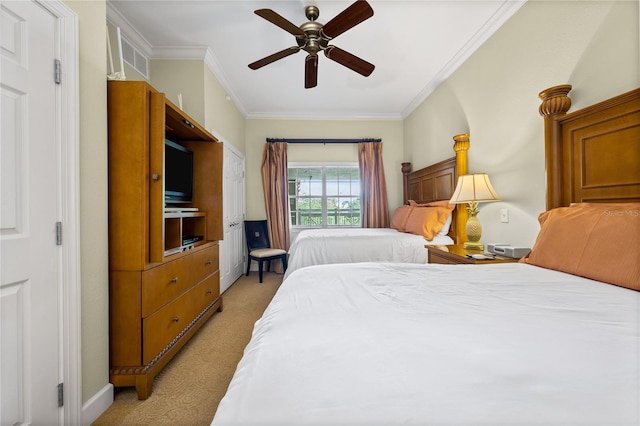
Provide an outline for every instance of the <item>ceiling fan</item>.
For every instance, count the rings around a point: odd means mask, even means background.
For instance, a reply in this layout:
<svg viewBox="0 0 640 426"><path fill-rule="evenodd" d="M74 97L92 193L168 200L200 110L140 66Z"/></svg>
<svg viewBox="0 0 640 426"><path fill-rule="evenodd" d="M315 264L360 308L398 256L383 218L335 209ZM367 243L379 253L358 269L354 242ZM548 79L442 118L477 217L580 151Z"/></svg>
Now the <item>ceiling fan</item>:
<svg viewBox="0 0 640 426"><path fill-rule="evenodd" d="M323 51L326 57L366 77L372 73L375 66L338 47L328 44L331 40L358 24L373 16L373 10L366 0L358 0L324 25L315 21L319 15L319 8L312 5L305 7L305 14L309 21L298 27L271 9L259 9L254 13L295 36L297 45L280 51L247 65L254 70L303 50L308 53L305 62L305 89L317 87L318 60L318 52Z"/></svg>

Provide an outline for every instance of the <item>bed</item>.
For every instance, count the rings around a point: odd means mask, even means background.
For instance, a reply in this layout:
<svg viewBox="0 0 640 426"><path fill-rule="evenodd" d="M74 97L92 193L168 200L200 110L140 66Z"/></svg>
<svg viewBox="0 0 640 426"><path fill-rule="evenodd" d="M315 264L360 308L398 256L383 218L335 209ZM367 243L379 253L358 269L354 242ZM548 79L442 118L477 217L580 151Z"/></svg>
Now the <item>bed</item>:
<svg viewBox="0 0 640 426"><path fill-rule="evenodd" d="M253 424L373 424L640 425L640 262L640 89L567 115L569 86L557 86L541 93L545 130L548 187L547 210L540 215L541 230L530 254L520 263L482 265L456 265L377 263L318 265L296 270L284 281L261 319L256 323L251 340L213 419L212 425Z"/></svg>
<svg viewBox="0 0 640 426"><path fill-rule="evenodd" d="M457 225L466 221L466 210L449 207L450 213L436 221L436 232L431 233L430 226L421 226L429 222L425 218L415 219L418 212L416 205L432 207L419 212L429 211L429 217L444 213L436 209L444 209L446 204L441 202L450 199L453 194L458 175L467 174L467 152L469 148L469 134L460 134L453 137L455 156L412 172L411 163L402 163L404 205L395 211L389 228L310 229L301 231L293 242L289 250L288 266L284 279L296 270L308 266L320 264L351 263L367 261L380 262L427 263L425 244L446 245L464 241L464 232ZM409 228L405 227L408 217L413 213L413 226Z"/></svg>

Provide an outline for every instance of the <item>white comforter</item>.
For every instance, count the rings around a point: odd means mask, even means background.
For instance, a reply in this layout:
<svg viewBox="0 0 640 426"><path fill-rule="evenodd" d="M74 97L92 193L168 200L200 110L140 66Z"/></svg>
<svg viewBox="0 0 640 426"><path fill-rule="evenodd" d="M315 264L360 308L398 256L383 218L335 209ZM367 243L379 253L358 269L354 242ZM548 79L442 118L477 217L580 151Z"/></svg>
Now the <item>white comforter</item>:
<svg viewBox="0 0 640 426"><path fill-rule="evenodd" d="M282 285L255 328L251 340L213 420L213 425L290 424L390 425L395 424L442 425L636 425L640 423L640 293L629 290L525 264L467 265L361 264L313 266L294 272Z"/></svg>
<svg viewBox="0 0 640 426"><path fill-rule="evenodd" d="M289 262L287 271L284 276L285 280L294 271L303 267L314 265L341 263L375 262L427 263L427 251L424 245L429 244L442 245L453 244L453 240L447 236L436 236L433 241L426 241L423 236L401 232L391 228L345 228L341 229L312 229L301 231L289 249Z"/></svg>

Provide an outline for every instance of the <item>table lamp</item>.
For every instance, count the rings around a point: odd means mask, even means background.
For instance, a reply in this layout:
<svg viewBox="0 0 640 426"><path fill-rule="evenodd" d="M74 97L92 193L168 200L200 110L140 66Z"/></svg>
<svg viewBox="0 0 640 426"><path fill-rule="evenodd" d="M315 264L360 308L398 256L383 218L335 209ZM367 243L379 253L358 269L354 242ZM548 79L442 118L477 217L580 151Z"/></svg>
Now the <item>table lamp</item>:
<svg viewBox="0 0 640 426"><path fill-rule="evenodd" d="M496 201L501 200L493 188L487 174L479 174L463 175L458 177L458 181L453 195L450 201L453 204L459 204L468 203L467 210L469 216L466 225L466 232L468 240L464 245L464 249L484 251L484 245L479 242L481 237L482 229L479 221L476 216L478 212L477 206L478 202Z"/></svg>

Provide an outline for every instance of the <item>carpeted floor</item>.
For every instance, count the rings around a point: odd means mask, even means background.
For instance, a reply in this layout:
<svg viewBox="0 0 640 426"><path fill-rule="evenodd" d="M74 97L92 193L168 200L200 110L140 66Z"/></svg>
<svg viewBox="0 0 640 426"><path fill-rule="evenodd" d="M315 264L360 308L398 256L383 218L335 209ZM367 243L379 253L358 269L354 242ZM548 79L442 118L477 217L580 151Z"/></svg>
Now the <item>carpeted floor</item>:
<svg viewBox="0 0 640 426"><path fill-rule="evenodd" d="M234 373L236 367L250 338L254 323L259 319L281 283L282 274L264 272L263 284L258 283L257 272L252 272L249 277L241 276L223 295L224 310L213 315L210 319L159 374L155 379L151 396L146 401L139 401L134 388L116 388L114 404L94 422L92 426L135 425L209 425Z"/></svg>

